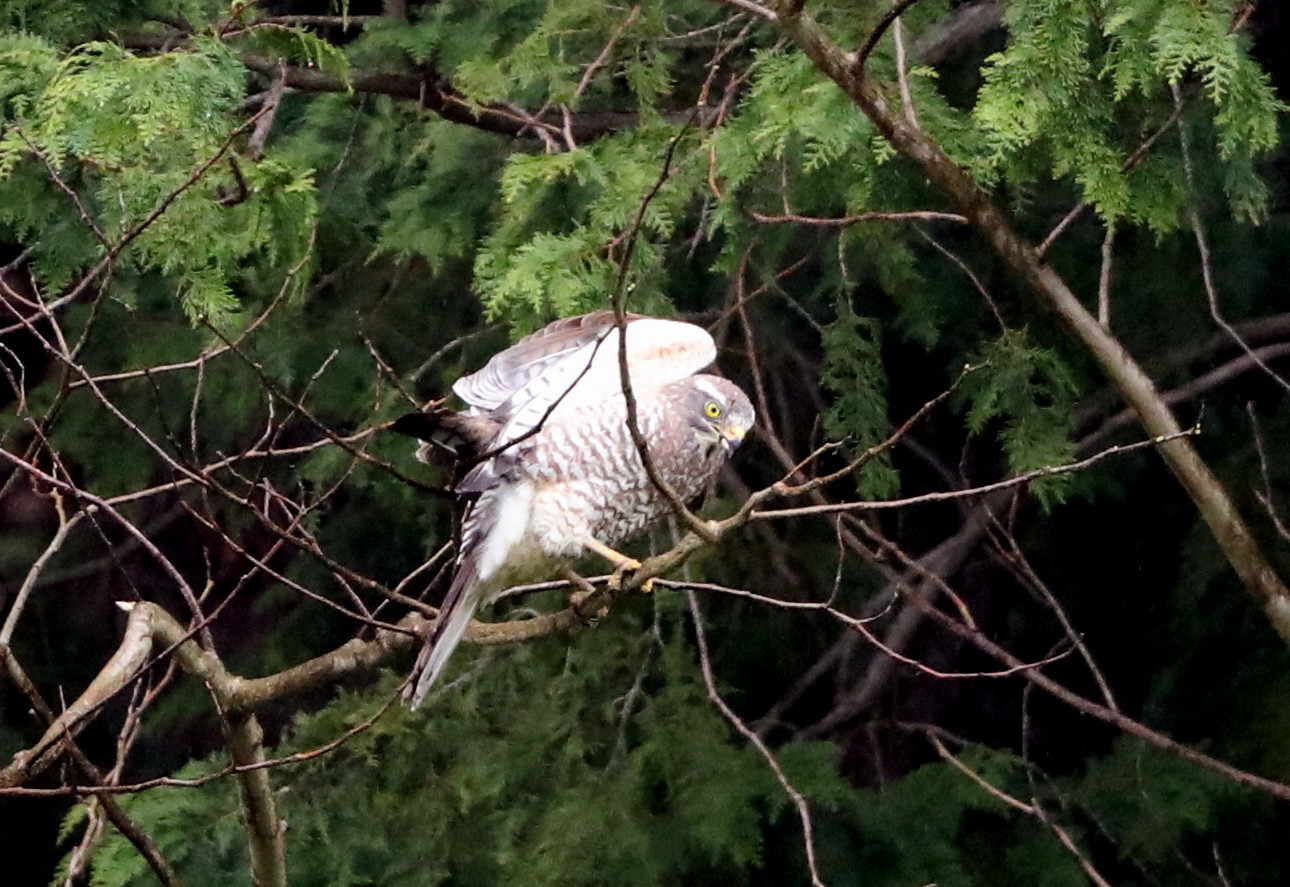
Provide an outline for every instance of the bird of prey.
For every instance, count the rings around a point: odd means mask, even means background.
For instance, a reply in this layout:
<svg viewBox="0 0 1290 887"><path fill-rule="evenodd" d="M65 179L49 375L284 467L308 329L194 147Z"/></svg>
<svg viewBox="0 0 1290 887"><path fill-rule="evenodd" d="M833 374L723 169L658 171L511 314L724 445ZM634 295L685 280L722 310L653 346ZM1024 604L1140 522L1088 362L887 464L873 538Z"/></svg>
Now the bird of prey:
<svg viewBox="0 0 1290 887"><path fill-rule="evenodd" d="M554 576L586 553L600 554L620 570L640 565L614 548L669 514L672 505L651 481L629 429L619 358L619 331L613 312L605 311L555 321L492 357L481 370L457 380L452 389L469 406L462 412L439 409L403 417L392 428L423 440L417 457L428 462L447 449L466 467L453 487L466 503L455 573L429 637L418 659L404 698L415 708L422 702L477 610L512 585ZM625 332L630 387L637 404L637 424L656 472L685 502L702 495L753 424L756 415L747 395L728 379L698 372L715 360L716 348L711 336L697 325L627 314Z"/></svg>

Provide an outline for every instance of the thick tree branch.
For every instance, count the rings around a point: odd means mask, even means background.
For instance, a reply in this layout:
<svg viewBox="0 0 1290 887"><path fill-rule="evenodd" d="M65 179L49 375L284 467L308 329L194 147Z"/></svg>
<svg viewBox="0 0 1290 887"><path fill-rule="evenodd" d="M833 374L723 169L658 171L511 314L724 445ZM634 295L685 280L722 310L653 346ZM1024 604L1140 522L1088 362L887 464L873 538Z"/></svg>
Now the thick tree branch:
<svg viewBox="0 0 1290 887"><path fill-rule="evenodd" d="M993 0L981 0L960 5L947 19L930 27L916 39L913 50L915 56L921 64L935 67L945 62L952 54L977 41L1003 24L1002 6Z"/></svg>
<svg viewBox="0 0 1290 887"><path fill-rule="evenodd" d="M285 835L285 823L279 819L268 768L261 766L266 759L263 742L263 731L255 715L248 712L223 712L221 718L225 739L232 763L239 768L237 775L243 810L245 817L253 884L257 887L287 887Z"/></svg>
<svg viewBox="0 0 1290 887"><path fill-rule="evenodd" d="M987 193L932 140L892 108L879 86L856 63L856 57L841 50L807 12L789 16L782 8L778 24L819 69L837 83L900 154L917 164L932 183L942 191L1010 269L1024 281L1041 306L1054 312L1098 363L1137 415L1150 436L1161 439L1160 452L1191 498L1243 585L1261 604L1276 630L1290 641L1290 592L1271 566L1226 491L1183 434L1173 414L1150 379L1123 346L1087 311L1062 278L1036 255L1034 248L1020 237Z"/></svg>
<svg viewBox="0 0 1290 887"><path fill-rule="evenodd" d="M227 703L234 680L217 657L190 638L191 633L157 604L123 604L130 614L125 635L117 651L84 692L62 715L54 719L43 737L33 748L20 752L0 774L0 787L14 787L36 775L54 760L58 752L67 752L91 781L101 785L103 777L80 753L72 739L74 732L118 692L133 682L147 665L156 639L176 641L180 661L187 670L202 677L217 702L232 763L236 765L246 819L253 880L256 887L286 887L285 845L267 769L253 766L264 760L263 733L253 713L228 709ZM114 800L107 795L99 795L106 813L118 827L129 825ZM12 677L16 663L6 648L3 653Z"/></svg>
<svg viewBox="0 0 1290 887"><path fill-rule="evenodd" d="M96 798L107 818L136 849L164 887L183 887L169 861L160 851L152 837L138 827L123 809L117 800L108 793L96 789L105 784L104 775L85 755L65 730L62 734L68 756L85 779L95 787L86 790ZM58 720L7 646L0 648L0 657L10 678L28 700L32 708L39 717L52 727ZM3 776L0 776L0 786L4 785Z"/></svg>
<svg viewBox="0 0 1290 887"><path fill-rule="evenodd" d="M306 92L353 92L375 94L417 103L449 121L508 136L541 139L543 135L563 141L567 130L578 143L637 126L641 118L634 112L600 111L566 112L558 107L531 114L504 104L479 104L470 101L455 90L446 78L432 74L422 75L404 73L351 71L347 77L317 69L282 65L266 56L243 54L240 58L246 67L270 78L281 75L287 87ZM681 123L692 119L692 114L698 114L699 126L707 126L716 114L712 108L693 111L669 112L662 115Z"/></svg>
<svg viewBox="0 0 1290 887"><path fill-rule="evenodd" d="M334 650L277 673L258 678L244 678L229 671L220 659L193 639L193 632L162 607L152 602L122 603L129 614L126 630L118 649L83 693L56 719L38 743L17 753L9 764L0 771L0 790L17 787L31 780L55 761L67 742L110 700L132 683L157 655L174 654L182 669L207 684L224 720L230 723L229 743L236 772L262 769L263 751L257 752L259 728L250 718L261 706L371 671L416 648L432 623L416 612L408 615L393 629L380 629L372 640L352 639ZM570 608L525 619L496 623L472 622L465 640L486 646L520 643L572 629L582 624L576 609ZM600 587L581 604L581 609L601 609L616 596L608 588ZM257 799L259 818L256 825L267 839L272 834L270 808ZM0 645L0 659L17 684L19 665L8 648Z"/></svg>
<svg viewBox="0 0 1290 887"><path fill-rule="evenodd" d="M67 744L85 725L91 715L97 713L103 704L136 677L147 663L151 648L152 625L147 612L140 612L129 619L123 639L117 650L82 694L59 715L52 720L44 734L36 744L16 754L9 765L0 770L0 788L21 784L48 768L58 757ZM17 685L21 682L15 670L17 663L8 645L1 645L0 658L4 658L7 672Z"/></svg>

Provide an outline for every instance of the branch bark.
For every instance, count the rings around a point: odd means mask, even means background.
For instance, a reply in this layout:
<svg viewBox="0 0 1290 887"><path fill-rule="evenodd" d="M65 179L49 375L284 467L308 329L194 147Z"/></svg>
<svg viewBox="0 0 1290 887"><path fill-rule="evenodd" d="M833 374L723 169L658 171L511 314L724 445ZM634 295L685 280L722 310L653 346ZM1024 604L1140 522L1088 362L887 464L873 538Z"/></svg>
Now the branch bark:
<svg viewBox="0 0 1290 887"><path fill-rule="evenodd" d="M921 64L934 67L943 63L954 53L979 40L992 31L1003 26L1003 13L1001 5L993 0L983 0L960 6L944 21L932 26L916 40L914 47L914 54Z"/></svg>
<svg viewBox="0 0 1290 887"><path fill-rule="evenodd" d="M353 639L329 652L285 670L259 678L245 678L229 671L218 657L198 643L187 628L165 609L148 601L121 605L130 612L126 629L118 649L84 692L55 720L36 744L15 754L10 763L0 770L0 791L24 785L53 764L69 742L109 700L134 681L155 655L173 654L184 671L203 681L213 695L223 720L231 724L227 736L236 770L259 771L264 760L262 750L256 753L260 732L252 716L264 705L369 672L414 649L432 623L418 613L407 614L394 629L379 629L373 639ZM573 607L520 620L496 623L471 622L465 639L481 646L521 643L574 628L583 623L577 611ZM581 610L600 610L616 595L606 587L600 587L580 604ZM0 665L4 665L16 683L19 666L8 647L0 644ZM262 818L255 826L268 834L268 823L276 820L258 800Z"/></svg>
<svg viewBox="0 0 1290 887"><path fill-rule="evenodd" d="M129 817L118 802L110 793L91 789L91 793L99 803L105 815L125 838L135 847L164 887L183 887L169 862L162 853L151 836L141 830ZM11 680L26 697L36 714L53 728L59 721L30 680L8 646L0 646L0 657ZM84 754L64 727L62 734L63 743L72 762L89 783L98 786L106 785L104 775ZM0 786L5 785L3 773L13 769L12 765L0 774Z"/></svg>
<svg viewBox="0 0 1290 887"><path fill-rule="evenodd" d="M449 121L512 137L541 138L542 132L557 140L563 140L567 129L576 142L590 140L638 125L641 117L635 112L601 111L582 111L565 113L558 107L533 114L502 104L479 104L470 101L455 90L446 78L434 75L353 71L347 78L317 69L281 65L270 57L247 53L239 57L247 68L272 78L280 71L287 87L306 92L353 92L383 95L402 100L416 102ZM664 113L679 123L691 120L697 112L699 126L707 126L716 117L713 109Z"/></svg>
<svg viewBox="0 0 1290 887"><path fill-rule="evenodd" d="M322 93L351 92L386 96L403 101L415 102L446 120L503 135L562 143L569 135L577 143L635 127L640 123L640 115L633 111L571 111L564 107L546 108L533 112L503 103L477 103L458 92L447 78L432 71L420 73L350 70L344 75L318 69L284 64L277 59L254 53L243 53L238 57L246 67L274 81L280 77L286 87L304 92ZM121 41L127 48L146 51L167 51L187 39L187 34L129 34ZM717 119L719 109L702 107L695 109L662 111L660 116L678 124L693 120L701 127L712 125Z"/></svg>
<svg viewBox="0 0 1290 887"><path fill-rule="evenodd" d="M261 766L266 759L263 742L263 731L255 715L249 712L222 713L223 730L231 761L239 768L237 775L246 825L253 884L257 887L287 887L285 835L285 823L279 819L268 768Z"/></svg>
<svg viewBox="0 0 1290 887"><path fill-rule="evenodd" d="M147 612L141 611L138 616L132 615L117 651L81 695L57 717L53 718L40 740L34 745L16 754L9 765L0 770L0 788L15 786L36 776L57 760L59 754L103 704L136 677L146 664L151 648L152 625ZM15 683L21 683L16 672L17 665L9 646L0 644L0 656Z"/></svg>
<svg viewBox="0 0 1290 887"><path fill-rule="evenodd" d="M1161 454L1186 491L1246 589L1260 603L1274 628L1290 643L1290 591L1274 571L1223 486L1181 432L1179 424L1145 372L1119 342L1089 313L1064 281L1015 230L987 193L929 137L890 105L884 93L852 55L842 50L807 12L795 12L790 4L784 4L779 11L778 25L813 63L840 87L900 154L917 164L930 181L941 190L1009 268L1025 282L1040 306L1055 313L1073 336L1089 351L1153 437L1169 438L1158 445Z"/></svg>

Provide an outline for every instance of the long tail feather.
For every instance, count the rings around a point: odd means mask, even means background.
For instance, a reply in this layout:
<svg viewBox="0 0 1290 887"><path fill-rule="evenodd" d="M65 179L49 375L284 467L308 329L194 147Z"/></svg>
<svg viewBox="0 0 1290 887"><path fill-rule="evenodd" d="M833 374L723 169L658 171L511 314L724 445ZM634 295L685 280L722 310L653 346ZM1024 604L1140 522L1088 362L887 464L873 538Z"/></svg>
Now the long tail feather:
<svg viewBox="0 0 1290 887"><path fill-rule="evenodd" d="M404 699L413 710L419 707L445 666L452 653L463 637L470 622L479 605L478 574L473 556L469 555L459 564L448 592L440 608L434 627L414 666L413 676L404 692Z"/></svg>

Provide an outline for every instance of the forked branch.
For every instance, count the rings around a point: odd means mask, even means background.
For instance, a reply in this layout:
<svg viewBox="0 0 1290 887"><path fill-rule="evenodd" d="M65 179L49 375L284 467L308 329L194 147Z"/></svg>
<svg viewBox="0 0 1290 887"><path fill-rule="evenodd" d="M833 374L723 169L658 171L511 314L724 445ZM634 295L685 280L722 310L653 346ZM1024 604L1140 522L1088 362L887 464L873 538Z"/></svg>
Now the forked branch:
<svg viewBox="0 0 1290 887"><path fill-rule="evenodd" d="M953 161L937 143L890 104L884 90L870 77L855 55L840 48L809 13L785 3L779 10L778 25L824 74L834 81L870 120L896 151L918 165L1002 260L1027 286L1030 293L1045 309L1052 311L1092 356L1136 414L1148 434L1159 441L1159 451L1187 493L1247 591L1258 600L1275 629L1290 643L1290 591L1271 565L1220 480L1202 460L1150 378L1116 338L1083 305L1060 275L1040 258L1034 247L1023 239L984 189Z"/></svg>

